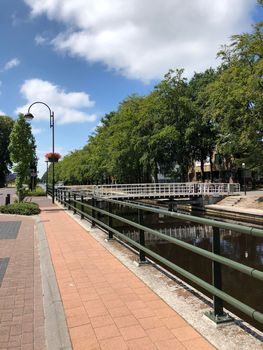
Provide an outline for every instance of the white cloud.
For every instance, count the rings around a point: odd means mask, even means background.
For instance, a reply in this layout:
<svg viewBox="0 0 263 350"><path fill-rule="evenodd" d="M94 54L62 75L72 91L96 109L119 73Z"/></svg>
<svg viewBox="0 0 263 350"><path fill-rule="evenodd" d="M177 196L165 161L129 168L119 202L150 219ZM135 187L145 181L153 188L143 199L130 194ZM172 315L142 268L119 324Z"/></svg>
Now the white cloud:
<svg viewBox="0 0 263 350"><path fill-rule="evenodd" d="M0 115L3 115L1 116L6 115L1 109L0 111Z"/></svg>
<svg viewBox="0 0 263 350"><path fill-rule="evenodd" d="M50 20L60 21L67 26L67 30L53 38L52 43L57 50L65 51L74 56L79 56L90 62L101 62L111 69L116 70L127 77L145 80L162 77L171 68L186 68L187 74L191 74L194 70L199 71L216 65L216 54L221 44L225 44L231 35L250 29L251 13L256 3L256 0L157 0L73 0L54 0L50 1L36 0L23 0L30 6L32 15L47 15Z"/></svg>
<svg viewBox="0 0 263 350"><path fill-rule="evenodd" d="M45 44L48 40L48 39L41 35L37 35L35 38L35 41L37 45L41 45Z"/></svg>
<svg viewBox="0 0 263 350"><path fill-rule="evenodd" d="M37 135L41 133L43 130L40 128L32 127L32 131L33 135Z"/></svg>
<svg viewBox="0 0 263 350"><path fill-rule="evenodd" d="M6 63L1 71L6 71L11 69L19 65L20 64L20 60L18 58L14 58L10 60Z"/></svg>
<svg viewBox="0 0 263 350"><path fill-rule="evenodd" d="M15 113L26 113L30 104L36 101L42 101L50 106L51 110L54 111L55 117L55 122L61 124L83 122L91 122L96 120L96 114L89 114L81 110L84 109L89 108L94 106L94 102L90 100L89 95L83 92L70 92L68 93L59 87L47 81L37 79L25 80L20 90L21 94L28 101L25 105L17 108ZM36 104L31 108L30 112L38 117L36 119L49 120L50 115L46 107L42 104Z"/></svg>

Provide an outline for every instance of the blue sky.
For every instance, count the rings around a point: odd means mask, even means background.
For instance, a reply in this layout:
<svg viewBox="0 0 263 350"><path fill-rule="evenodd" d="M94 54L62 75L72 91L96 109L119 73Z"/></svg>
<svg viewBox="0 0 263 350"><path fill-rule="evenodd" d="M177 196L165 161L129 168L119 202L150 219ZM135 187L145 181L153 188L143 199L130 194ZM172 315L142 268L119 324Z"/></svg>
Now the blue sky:
<svg viewBox="0 0 263 350"><path fill-rule="evenodd" d="M201 71L211 66L215 67L219 63L215 58L221 44L227 43L232 34L251 30L251 24L263 17L255 0L124 0L0 0L0 41L1 45L0 64L0 112L15 118L18 112L26 112L29 105L36 101L42 101L48 104L55 114L55 147L63 156L75 149L83 147L103 115L117 109L119 103L130 94L148 94L170 68L185 68L186 77L191 77L194 71ZM36 117L31 123L36 138L40 175L45 170L44 154L51 150L51 134L48 109L40 105L36 105L30 110Z"/></svg>

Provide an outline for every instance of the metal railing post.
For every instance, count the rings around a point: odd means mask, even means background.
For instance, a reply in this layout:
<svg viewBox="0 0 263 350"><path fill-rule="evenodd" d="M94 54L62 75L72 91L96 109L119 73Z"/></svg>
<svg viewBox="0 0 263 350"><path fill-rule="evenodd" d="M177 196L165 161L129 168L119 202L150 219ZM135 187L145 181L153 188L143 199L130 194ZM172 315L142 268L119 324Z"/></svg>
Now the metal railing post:
<svg viewBox="0 0 263 350"><path fill-rule="evenodd" d="M96 208L96 201L95 197L92 197L92 218L95 218L96 214L96 212L94 208L95 206ZM93 219L91 222L91 227L95 227L95 222Z"/></svg>
<svg viewBox="0 0 263 350"><path fill-rule="evenodd" d="M63 193L63 203L66 208L66 190L64 190Z"/></svg>
<svg viewBox="0 0 263 350"><path fill-rule="evenodd" d="M108 239L111 240L113 239L113 234L111 230L108 230ZM108 226L112 228L112 217L110 216L108 216ZM112 203L110 202L108 202L108 210L111 215L112 212Z"/></svg>
<svg viewBox="0 0 263 350"><path fill-rule="evenodd" d="M205 314L217 324L224 323L232 321L232 318L224 312L223 305L223 300L217 296L213 295L213 311ZM215 261L212 261L212 282L213 286L220 290L222 290L222 277L221 264ZM215 254L220 255L220 229L217 227L213 227L212 253L213 252Z"/></svg>
<svg viewBox="0 0 263 350"><path fill-rule="evenodd" d="M83 215L84 209L84 204L83 206L84 200L84 198L82 194L81 197L81 216L80 214L81 219L84 219L84 213Z"/></svg>
<svg viewBox="0 0 263 350"><path fill-rule="evenodd" d="M139 241L140 245L145 246L145 234L144 230L140 229L139 232ZM139 264L145 264L146 262L145 253L144 251L140 249L139 252ZM141 225L143 225L143 211L139 209L138 210L138 223Z"/></svg>
<svg viewBox="0 0 263 350"><path fill-rule="evenodd" d="M68 195L68 209L70 209L71 199L71 194L69 190Z"/></svg>
<svg viewBox="0 0 263 350"><path fill-rule="evenodd" d="M74 192L73 197L73 201L74 199L73 205L74 207L73 214L76 214L76 195Z"/></svg>
<svg viewBox="0 0 263 350"><path fill-rule="evenodd" d="M221 290L222 288L222 281L221 264L217 262L213 261L212 264L212 272L213 276L212 277L213 281L213 285L217 288ZM220 235L219 228L213 227L213 232L212 251L215 255L216 254L220 255ZM223 309L223 301L219 298L215 296L213 297L214 305L214 313L215 317L217 316L221 316L224 314Z"/></svg>

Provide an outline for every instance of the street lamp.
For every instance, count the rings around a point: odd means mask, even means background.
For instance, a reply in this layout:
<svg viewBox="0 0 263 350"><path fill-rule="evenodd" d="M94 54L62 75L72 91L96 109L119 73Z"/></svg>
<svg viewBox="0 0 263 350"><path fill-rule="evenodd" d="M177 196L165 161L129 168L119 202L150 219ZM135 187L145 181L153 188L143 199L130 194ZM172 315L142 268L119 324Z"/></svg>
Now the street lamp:
<svg viewBox="0 0 263 350"><path fill-rule="evenodd" d="M46 170L46 196L48 196L48 165L49 161L47 160L45 161L47 165Z"/></svg>
<svg viewBox="0 0 263 350"><path fill-rule="evenodd" d="M29 106L28 111L24 116L26 119L31 120L35 117L30 113L30 111L31 107L36 104L41 104L45 105L48 109L50 114L50 128L52 128L52 151L54 154L54 113L46 103L39 101L33 103ZM55 174L54 167L54 161L52 164L52 203L54 203L54 193L55 183L54 178Z"/></svg>
<svg viewBox="0 0 263 350"><path fill-rule="evenodd" d="M246 183L245 168L245 163L242 163L242 168L244 172L243 179L244 177L244 195L246 195Z"/></svg>

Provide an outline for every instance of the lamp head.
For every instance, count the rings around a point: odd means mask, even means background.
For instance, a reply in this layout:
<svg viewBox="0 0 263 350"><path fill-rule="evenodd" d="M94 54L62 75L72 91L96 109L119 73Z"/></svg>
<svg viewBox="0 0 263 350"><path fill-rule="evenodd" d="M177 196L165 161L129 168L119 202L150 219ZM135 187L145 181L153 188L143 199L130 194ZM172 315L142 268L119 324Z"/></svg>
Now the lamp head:
<svg viewBox="0 0 263 350"><path fill-rule="evenodd" d="M31 120L35 117L30 113L29 112L25 114L24 117L25 119L30 121Z"/></svg>

